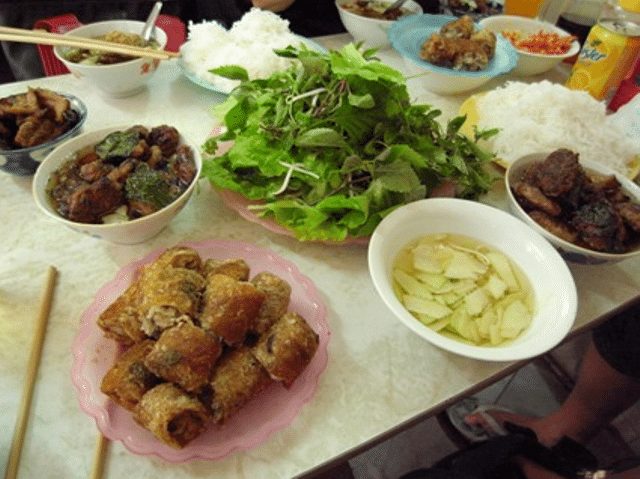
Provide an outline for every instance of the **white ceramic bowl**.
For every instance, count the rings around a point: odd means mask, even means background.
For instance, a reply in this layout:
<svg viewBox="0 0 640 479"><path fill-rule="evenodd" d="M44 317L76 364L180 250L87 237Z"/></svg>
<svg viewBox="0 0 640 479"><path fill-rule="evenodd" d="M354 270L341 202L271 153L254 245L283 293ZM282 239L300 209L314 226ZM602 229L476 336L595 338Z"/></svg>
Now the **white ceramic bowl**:
<svg viewBox="0 0 640 479"><path fill-rule="evenodd" d="M494 57L489 63L486 69L481 71L460 71L449 68L433 65L420 57L421 48L425 41L434 33L438 32L442 26L456 19L452 16L423 14L404 17L398 20L391 25L388 32L389 38L393 47L403 58L409 74L417 77L415 81L427 89L435 93L448 95L464 93L477 88L498 76L509 72L517 65L517 53L510 43L502 37L498 37Z"/></svg>
<svg viewBox="0 0 640 479"><path fill-rule="evenodd" d="M343 8L342 5L354 2L356 0L336 0L336 7L342 22L345 28L353 37L357 41L361 41L365 43L367 47L376 48L387 47L390 43L387 34L390 25L394 23L394 20L384 20L365 17L351 12ZM401 7L415 14L421 14L423 11L421 6L413 0L409 0ZM388 0L389 5L394 2Z"/></svg>
<svg viewBox="0 0 640 479"><path fill-rule="evenodd" d="M139 58L120 63L108 65L87 65L71 62L65 59L62 54L68 47L57 46L53 49L55 55L70 71L75 76L84 79L91 84L96 86L105 96L117 98L131 96L140 92L144 89L146 84L157 68L159 60L147 58ZM82 37L94 37L114 31L119 31L140 34L145 22L128 20L110 20L85 25L69 31L64 34ZM157 26L154 30L154 37L159 44L159 49L163 50L167 42L167 34Z"/></svg>
<svg viewBox="0 0 640 479"><path fill-rule="evenodd" d="M187 189L173 202L155 213L133 220L121 223L107 224L96 224L80 223L68 220L59 215L52 205L46 191L47 184L52 173L60 167L76 152L84 147L96 144L111 132L127 129L132 125L125 126L114 126L82 134L68 141L54 149L44 160L36 172L32 187L33 194L37 205L46 215L76 231L115 243L124 244L134 244L143 242L158 234L179 212L186 204L194 190L202 169L202 162L197 144L180 135L180 144L187 144L192 148L197 171L194 179Z"/></svg>
<svg viewBox="0 0 640 479"><path fill-rule="evenodd" d="M593 265L617 262L640 255L640 247L626 253L604 253L577 246L558 237L548 231L532 219L520 205L511 191L511 186L519 179L530 164L543 161L548 155L544 153L527 155L510 164L505 175L505 182L510 208L514 215L518 217L543 236L555 247L566 260L576 263ZM640 187L623 175L599 163L584 160L580 160L580 164L587 169L604 176L615 175L625 192L638 203L640 203Z"/></svg>
<svg viewBox="0 0 640 479"><path fill-rule="evenodd" d="M549 23L535 19L524 17L508 15L497 15L482 19L479 23L480 26L498 34L505 30L515 30L520 32L525 36L539 32L541 30L545 32L556 33L562 36L567 36L571 34ZM521 76L530 76L544 73L552 69L563 60L577 54L580 49L580 44L574 39L568 52L564 54L556 55L551 55L531 53L516 49L518 56L518 63L516 67L513 71L513 74Z"/></svg>
<svg viewBox="0 0 640 479"><path fill-rule="evenodd" d="M483 204L466 200L446 198L434 198L422 200L400 207L384 218L373 233L368 250L368 257L370 276L380 297L398 320L419 336L443 349L467 357L490 361L512 361L533 357L544 353L558 344L570 330L575 318L577 306L577 295L574 281L566 264L557 252L542 236L508 213ZM392 285L392 268L398 252L410 242L423 236L438 233L450 233L474 238L504 253L526 274L534 291L536 308L530 326L511 342L496 346L480 346L468 344L442 335L419 322L401 303L394 293Z"/></svg>

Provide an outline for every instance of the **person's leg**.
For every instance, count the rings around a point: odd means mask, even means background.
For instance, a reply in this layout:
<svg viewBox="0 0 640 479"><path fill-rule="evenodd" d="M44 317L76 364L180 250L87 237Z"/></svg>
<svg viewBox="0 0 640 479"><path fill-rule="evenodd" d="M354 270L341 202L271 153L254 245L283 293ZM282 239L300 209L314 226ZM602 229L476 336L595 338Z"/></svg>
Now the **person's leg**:
<svg viewBox="0 0 640 479"><path fill-rule="evenodd" d="M596 328L580 368L575 386L566 400L556 412L542 418L531 418L497 412L490 412L495 419L502 422L507 421L530 428L537 434L540 442L548 446L555 445L564 435L582 443L589 439L614 418L640 399L640 303L636 303ZM490 431L480 415L473 415L465 418L470 424L479 425Z"/></svg>

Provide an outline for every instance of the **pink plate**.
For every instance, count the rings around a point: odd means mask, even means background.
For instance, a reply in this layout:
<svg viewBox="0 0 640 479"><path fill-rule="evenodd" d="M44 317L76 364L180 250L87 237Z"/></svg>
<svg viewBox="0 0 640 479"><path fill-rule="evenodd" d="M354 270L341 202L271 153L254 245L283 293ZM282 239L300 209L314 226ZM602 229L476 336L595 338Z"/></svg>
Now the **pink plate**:
<svg viewBox="0 0 640 479"><path fill-rule="evenodd" d="M237 212L243 218L249 221L260 225L271 232L295 238L295 234L289 229L269 218L264 218L256 214L247 207L250 205L257 205L262 203L261 201L251 200L236 192L218 189L216 190L227 207ZM318 241L324 244L331 245L368 245L370 237L350 237L342 241ZM230 149L233 143L232 141L220 142L215 155L221 155ZM223 129L220 127L216 127L211 131L211 136L216 136L222 133Z"/></svg>
<svg viewBox="0 0 640 479"><path fill-rule="evenodd" d="M286 280L293 287L289 309L302 315L319 336L319 347L310 364L289 390L275 383L222 426L211 425L205 432L183 449L174 449L156 440L152 434L135 423L131 413L113 403L100 390L100 383L104 375L112 365L118 353L118 346L114 341L105 337L96 322L98 315L121 294L133 280L138 269L158 257L165 250L157 250L121 269L113 280L104 285L97 293L92 303L82 315L80 328L72 347L73 357L72 378L81 408L95 420L100 431L109 439L122 442L133 454L154 455L171 462L184 462L196 459L214 460L223 458L233 452L250 449L264 442L271 434L288 426L314 394L320 377L327 364L327 349L330 333L326 319L326 309L317 290L311 280L302 274L295 265L269 250L241 242L212 240L203 242L181 244L193 248L204 258L243 258L250 265L253 276L261 271L269 271Z"/></svg>

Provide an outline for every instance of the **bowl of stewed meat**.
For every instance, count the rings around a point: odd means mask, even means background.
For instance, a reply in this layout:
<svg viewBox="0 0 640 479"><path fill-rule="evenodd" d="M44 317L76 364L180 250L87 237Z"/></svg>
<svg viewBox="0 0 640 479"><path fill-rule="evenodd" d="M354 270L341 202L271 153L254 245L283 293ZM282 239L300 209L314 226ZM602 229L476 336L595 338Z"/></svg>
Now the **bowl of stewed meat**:
<svg viewBox="0 0 640 479"><path fill-rule="evenodd" d="M183 136L176 128L166 125L151 127L138 125L130 127L112 127L86 133L59 146L47 156L34 176L33 193L37 204L46 215L80 232L116 243L133 244L142 242L158 234L186 204L193 191L202 166L198 147Z"/></svg>
<svg viewBox="0 0 640 479"><path fill-rule="evenodd" d="M505 179L511 211L541 234L556 247L564 258L572 262L584 264L597 264L617 262L640 254L640 187L625 176L612 170L603 164L580 159L579 153L566 149L559 149L549 153L533 154L522 157L509 166Z"/></svg>

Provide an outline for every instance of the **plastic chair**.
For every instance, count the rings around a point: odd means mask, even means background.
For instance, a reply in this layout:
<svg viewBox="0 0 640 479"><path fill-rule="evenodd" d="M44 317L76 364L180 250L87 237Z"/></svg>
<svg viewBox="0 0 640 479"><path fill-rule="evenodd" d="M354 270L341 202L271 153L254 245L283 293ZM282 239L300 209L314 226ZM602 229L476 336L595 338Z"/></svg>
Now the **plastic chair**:
<svg viewBox="0 0 640 479"><path fill-rule="evenodd" d="M180 18L170 15L166 15L162 14L157 17L156 26L164 30L167 35L167 44L165 48L167 51L177 52L186 39L186 27ZM65 14L57 16L35 21L34 29L43 29L49 32L58 33L64 33L82 25L74 14ZM52 46L44 45L37 45L38 51L45 75L50 76L68 73L70 72L64 65L54 54Z"/></svg>

